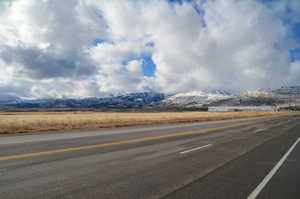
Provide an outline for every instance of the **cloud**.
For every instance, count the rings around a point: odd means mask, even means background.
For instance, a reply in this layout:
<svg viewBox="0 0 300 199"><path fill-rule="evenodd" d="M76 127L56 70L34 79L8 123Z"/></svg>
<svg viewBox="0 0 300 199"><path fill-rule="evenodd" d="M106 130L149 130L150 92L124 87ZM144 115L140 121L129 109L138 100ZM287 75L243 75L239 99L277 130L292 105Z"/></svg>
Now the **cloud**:
<svg viewBox="0 0 300 199"><path fill-rule="evenodd" d="M90 53L90 54L93 59L97 62L101 64L112 64L121 63L125 61L134 59L141 56L144 53L151 53L151 47L148 46L142 42L137 42L121 41L116 43L104 42L99 44L89 49Z"/></svg>
<svg viewBox="0 0 300 199"><path fill-rule="evenodd" d="M25 76L35 79L43 79L63 77L66 78L73 78L86 77L94 74L97 72L95 66L85 55L81 54L57 54L53 52L33 47L29 48L19 46L15 47L6 46L0 50L0 55L4 61L8 64L13 65L20 65L21 67L18 72Z"/></svg>
<svg viewBox="0 0 300 199"><path fill-rule="evenodd" d="M106 64L102 65L100 74L98 75L97 76L97 81L102 83L101 84L101 90L104 92L118 93L131 92L140 92L144 90L144 81L146 81L146 79L143 75L142 71L141 62L136 60L132 60L134 61L130 61L127 65L110 64Z"/></svg>
<svg viewBox="0 0 300 199"><path fill-rule="evenodd" d="M300 1L294 0L286 0L284 1L271 1L267 2L267 3L273 11L283 19L287 21L289 21L293 23L299 23L300 21Z"/></svg>
<svg viewBox="0 0 300 199"><path fill-rule="evenodd" d="M300 6L298 0L276 1L250 0L223 0L205 1L201 0L173 2L165 0L141 1L129 0L72 0L68 1L52 0L9 0L0 2L1 11L0 16L0 91L3 96L36 97L72 97L101 96L111 93L134 92L148 90L167 92L176 92L207 89L223 89L237 91L260 88L275 88L283 85L300 83L299 62L290 58L290 50L300 47L292 31L294 25L300 22ZM141 56L151 56L156 70L153 77L146 77L143 72Z"/></svg>
<svg viewBox="0 0 300 199"><path fill-rule="evenodd" d="M161 41L168 31L160 36L157 42L163 45L154 54L154 60L157 64L157 70L158 80L162 81L167 89L173 90L171 91L207 88L221 88L238 90L251 89L259 87L271 87L280 85L285 78L284 76L289 70L287 38L287 29L275 15L267 10L263 5L253 1L209 1L204 5L205 15L202 17L205 22L205 27L198 26L196 21L182 24L187 28L181 27L174 16L173 30L179 30L172 34L173 39L168 43ZM186 19L182 19L182 9L178 9L178 14L183 21L187 22L192 16L188 16ZM188 13L194 12L190 6ZM191 27L195 28L186 33Z"/></svg>

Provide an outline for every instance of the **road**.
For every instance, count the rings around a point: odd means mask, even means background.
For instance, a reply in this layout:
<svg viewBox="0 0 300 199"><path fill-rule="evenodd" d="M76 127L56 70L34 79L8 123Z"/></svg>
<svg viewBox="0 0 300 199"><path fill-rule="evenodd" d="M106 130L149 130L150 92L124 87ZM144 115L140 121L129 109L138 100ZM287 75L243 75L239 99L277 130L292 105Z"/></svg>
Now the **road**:
<svg viewBox="0 0 300 199"><path fill-rule="evenodd" d="M186 198L233 199L237 198L262 199L269 198L276 199L300 198L300 142L300 115L288 115L290 116L270 117L183 124L156 125L80 131L18 135L0 135L0 199L54 198L79 199L83 198L126 199L163 198L167 199Z"/></svg>

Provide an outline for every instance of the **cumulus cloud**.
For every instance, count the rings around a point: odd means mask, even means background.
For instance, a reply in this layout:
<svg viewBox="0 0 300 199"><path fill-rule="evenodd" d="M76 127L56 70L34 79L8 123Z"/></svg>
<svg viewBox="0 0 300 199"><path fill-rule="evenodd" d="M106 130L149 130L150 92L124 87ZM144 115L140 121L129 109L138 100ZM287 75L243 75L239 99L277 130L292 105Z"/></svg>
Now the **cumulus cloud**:
<svg viewBox="0 0 300 199"><path fill-rule="evenodd" d="M111 93L135 92L152 90L166 92L177 92L206 89L222 89L237 91L260 88L275 88L284 84L300 84L299 61L291 59L290 51L299 47L292 30L294 25L300 22L300 6L298 0L275 1L251 0L206 0L180 1L155 0L151 1L119 0L72 0L68 1L52 0L5 0L0 2L0 84L1 97L13 96L39 98L44 97L74 97L101 96ZM145 77L143 69L143 56L151 57L155 66L154 77Z"/></svg>
<svg viewBox="0 0 300 199"><path fill-rule="evenodd" d="M0 55L2 59L7 64L12 65L16 65L23 66L18 70L23 76L27 76L31 78L38 79L44 79L60 77L70 78L85 77L95 74L97 72L94 64L85 55L71 54L65 54L63 53L59 54L52 52L33 47L29 48L18 46L15 47L7 46L0 50Z"/></svg>
<svg viewBox="0 0 300 199"><path fill-rule="evenodd" d="M96 62L101 63L110 64L117 63L121 63L127 60L131 60L142 55L144 53L149 53L151 52L151 48L145 44L138 42L127 42L122 41L117 43L112 43L106 42L99 44L91 48L90 49L90 54L91 56Z"/></svg>

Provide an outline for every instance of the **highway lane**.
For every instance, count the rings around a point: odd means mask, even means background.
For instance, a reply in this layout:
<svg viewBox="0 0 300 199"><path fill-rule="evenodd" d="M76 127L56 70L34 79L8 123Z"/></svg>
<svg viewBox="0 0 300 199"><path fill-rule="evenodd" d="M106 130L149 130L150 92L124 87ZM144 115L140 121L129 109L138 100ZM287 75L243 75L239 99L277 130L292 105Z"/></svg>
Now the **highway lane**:
<svg viewBox="0 0 300 199"><path fill-rule="evenodd" d="M294 144L295 148L290 148L291 151L288 155L286 152L286 159L281 159L282 161L281 165L271 178L264 178L269 180L265 187L257 194L257 198L272 198L276 199L283 198L299 198L300 194L299 186L300 184L300 157L300 147L299 143L300 139L300 135L297 140Z"/></svg>
<svg viewBox="0 0 300 199"><path fill-rule="evenodd" d="M300 138L300 123L295 121L295 125L291 127L288 131L283 134L268 141L245 154L226 164L205 176L188 184L177 190L168 194L164 199L195 198L227 198L268 199L295 199L300 198L300 192L299 188L300 180L300 174L299 170L300 166L300 147L299 142ZM279 128L278 130L283 130Z"/></svg>
<svg viewBox="0 0 300 199"><path fill-rule="evenodd" d="M22 157L0 161L0 198L154 198L168 197L173 198L212 198L228 198L225 193L231 193L234 198L246 198L276 162L282 152L298 134L300 117L296 116L285 116L280 119L258 122L267 118L183 124L164 125L95 130L86 132L52 133L0 137L0 157L6 157L17 155L63 149L83 147L77 150L67 151L51 154L42 154L32 157ZM260 160L252 161L263 167L252 167L258 169L248 175L243 171L249 168L245 163L258 157L264 160L273 159L259 164ZM237 164L236 179L230 181L218 178L218 173L224 173L225 177L234 171ZM85 149L85 146L104 144L113 142L117 144ZM262 153L256 152L268 145L272 145ZM136 142L121 143L125 140L137 140ZM273 142L277 142L283 146L278 148ZM193 131L190 135L181 133ZM158 136L163 136L156 139L147 139ZM281 150L276 154L273 148ZM202 130L210 128L210 133ZM259 154L246 158L251 154ZM177 135L168 137L171 133ZM244 122L244 126L238 126ZM271 189L267 185L266 190ZM239 181L243 183L233 183ZM237 173L241 173L241 177Z"/></svg>
<svg viewBox="0 0 300 199"><path fill-rule="evenodd" d="M22 135L24 134L8 135L0 135L0 144L1 156L6 155L10 155L22 153L28 153L38 151L42 151L77 146L82 146L119 141L138 138L156 136L167 135L172 133L185 132L189 131L213 128L244 123L260 121L262 120L276 118L276 116L265 116L267 117L252 118L248 118L233 120L216 121L192 123L173 124L157 125L150 125L133 127L117 128L106 128L94 130L81 130L69 132L51 132L37 133ZM14 147L16 143L18 147Z"/></svg>

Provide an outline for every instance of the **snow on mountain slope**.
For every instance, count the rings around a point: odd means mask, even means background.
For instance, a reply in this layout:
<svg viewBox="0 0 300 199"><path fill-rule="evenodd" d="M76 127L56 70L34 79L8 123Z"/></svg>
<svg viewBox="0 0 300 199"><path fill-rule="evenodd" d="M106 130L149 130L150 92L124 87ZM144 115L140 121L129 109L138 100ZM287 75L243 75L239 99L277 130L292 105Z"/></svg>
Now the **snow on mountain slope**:
<svg viewBox="0 0 300 199"><path fill-rule="evenodd" d="M257 90L249 91L246 92L239 95L241 97L245 97L260 98L267 98L272 97L275 95L271 92L266 90L258 89Z"/></svg>
<svg viewBox="0 0 300 199"><path fill-rule="evenodd" d="M230 98L223 100L216 101L210 104L212 106L273 106L277 104L282 104L283 100L281 99L270 90L271 91L266 90L258 89L257 90L247 91L247 92L234 95Z"/></svg>
<svg viewBox="0 0 300 199"><path fill-rule="evenodd" d="M209 104L209 103L221 100L227 99L232 97L233 96L228 93L223 91L211 91L213 92L205 91L194 91L190 92L184 93L179 93L171 96L164 100L163 104L170 106L174 106L197 107L201 107L205 104Z"/></svg>
<svg viewBox="0 0 300 199"><path fill-rule="evenodd" d="M300 86L289 86L287 87L282 87L278 89L273 90L272 92L275 94L280 95L293 96L299 98L300 98Z"/></svg>
<svg viewBox="0 0 300 199"><path fill-rule="evenodd" d="M47 99L20 100L18 101L6 101L2 103L0 102L0 108L60 108L79 108L77 109L83 108L98 109L96 108L103 109L115 109L138 108L145 108L143 107L153 104L151 103L159 102L165 99L165 95L160 93L150 92L142 92L140 93L132 93L115 96L99 98L93 97L95 98L70 99L72 98Z"/></svg>
<svg viewBox="0 0 300 199"><path fill-rule="evenodd" d="M274 105L291 103L300 104L300 86L295 86L291 87L283 87L279 89L269 91L260 89L237 94L231 94L225 91L217 90L205 90L188 92L184 93L170 94L151 92L129 93L98 98L99 97L79 98L73 99L69 98L47 99L13 99L9 100L0 98L0 109L20 109L24 108L33 109L53 109L57 108L74 109L101 109L105 110L132 109L144 109L193 108L197 108L201 109L210 106L253 106Z"/></svg>

